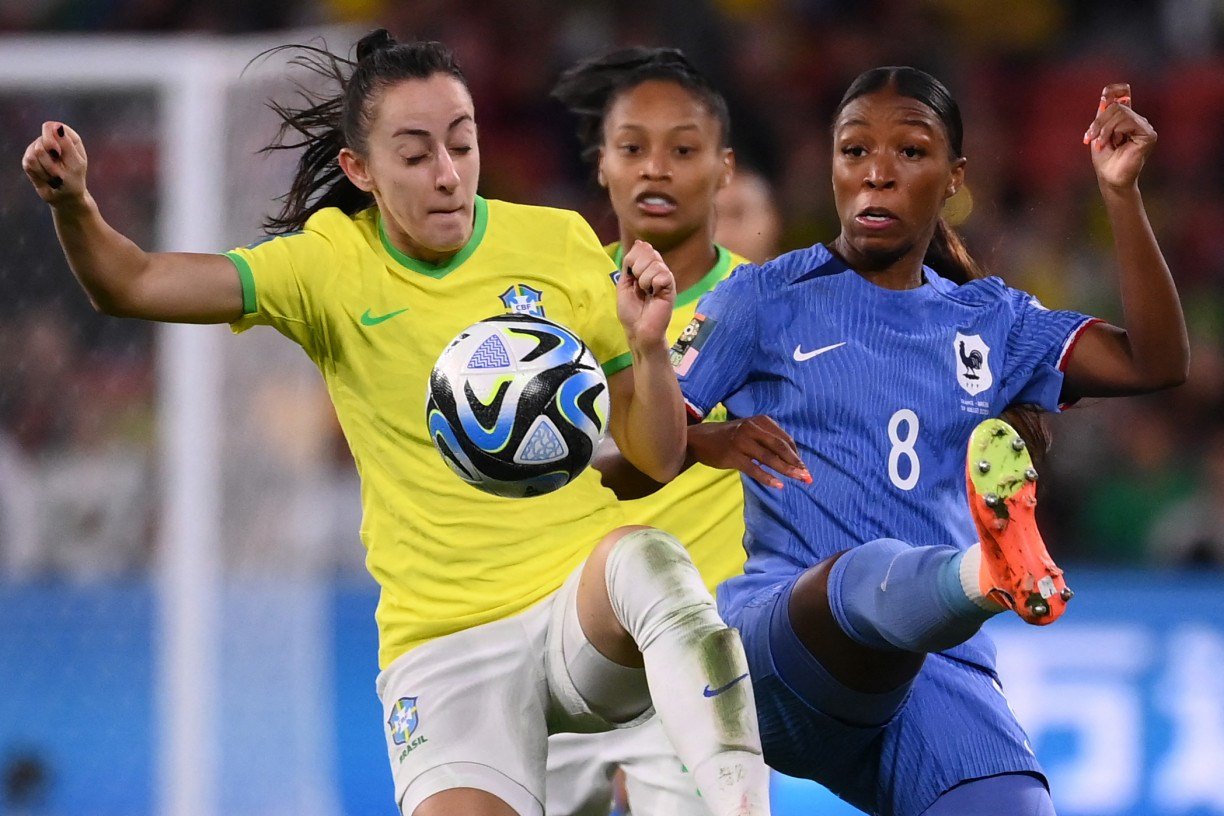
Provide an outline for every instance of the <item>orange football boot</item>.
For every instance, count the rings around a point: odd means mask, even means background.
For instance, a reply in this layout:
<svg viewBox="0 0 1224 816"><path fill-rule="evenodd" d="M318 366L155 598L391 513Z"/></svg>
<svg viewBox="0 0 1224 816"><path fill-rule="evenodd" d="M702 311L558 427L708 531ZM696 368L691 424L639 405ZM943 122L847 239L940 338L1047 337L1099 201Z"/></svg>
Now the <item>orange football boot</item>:
<svg viewBox="0 0 1224 816"><path fill-rule="evenodd" d="M988 419L977 426L971 435L966 466L968 499L981 544L982 567L979 577L982 594L1017 613L1025 622L1035 625L1048 625L1061 616L1073 594L1063 580L1063 572L1050 557L1035 520L1037 474L1024 441L1011 425L999 419Z"/></svg>

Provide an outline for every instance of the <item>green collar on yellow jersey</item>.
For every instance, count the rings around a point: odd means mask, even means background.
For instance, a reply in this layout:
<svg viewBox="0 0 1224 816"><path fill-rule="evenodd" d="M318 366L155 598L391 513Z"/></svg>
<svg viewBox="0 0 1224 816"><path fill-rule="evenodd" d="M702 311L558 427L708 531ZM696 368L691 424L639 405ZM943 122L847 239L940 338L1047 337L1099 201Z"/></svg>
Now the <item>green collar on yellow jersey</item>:
<svg viewBox="0 0 1224 816"><path fill-rule="evenodd" d="M721 245L715 244L716 256L716 261L709 271L697 282L677 295L674 307L679 308L694 302L709 291L727 275L731 260L731 253ZM605 249L612 250L611 255L619 270L623 262L623 248L619 242L614 242Z"/></svg>
<svg viewBox="0 0 1224 816"><path fill-rule="evenodd" d="M437 279L442 278L462 265L476 250L484 237L488 220L488 204L479 194L474 201L474 215L472 235L462 249L444 263L434 264L411 257L394 246L387 236L380 213L378 217L378 230L383 247L393 259L409 270Z"/></svg>

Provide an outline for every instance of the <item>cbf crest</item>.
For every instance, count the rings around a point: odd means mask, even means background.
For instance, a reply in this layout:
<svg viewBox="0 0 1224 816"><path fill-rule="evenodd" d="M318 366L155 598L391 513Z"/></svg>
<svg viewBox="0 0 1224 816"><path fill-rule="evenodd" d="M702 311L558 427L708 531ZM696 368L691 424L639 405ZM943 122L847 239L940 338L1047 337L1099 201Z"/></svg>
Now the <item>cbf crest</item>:
<svg viewBox="0 0 1224 816"><path fill-rule="evenodd" d="M979 335L965 335L957 332L953 341L958 383L969 395L976 395L989 389L993 384L993 377L990 365L990 348Z"/></svg>
<svg viewBox="0 0 1224 816"><path fill-rule="evenodd" d="M541 318L546 317L542 301L542 291L518 282L510 287L499 296L508 312L516 314L523 314Z"/></svg>
<svg viewBox="0 0 1224 816"><path fill-rule="evenodd" d="M394 745L406 745L412 737L419 723L419 718L417 706L417 697L404 697L397 700L393 706L387 722Z"/></svg>

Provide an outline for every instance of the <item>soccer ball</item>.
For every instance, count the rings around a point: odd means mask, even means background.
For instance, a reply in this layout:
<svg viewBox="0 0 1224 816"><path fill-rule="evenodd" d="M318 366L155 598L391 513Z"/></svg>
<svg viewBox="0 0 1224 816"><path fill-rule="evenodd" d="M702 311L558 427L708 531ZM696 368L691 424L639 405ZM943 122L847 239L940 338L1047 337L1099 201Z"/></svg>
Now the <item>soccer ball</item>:
<svg viewBox="0 0 1224 816"><path fill-rule="evenodd" d="M528 497L552 492L573 480L588 464L606 429L609 410L608 384L599 363L578 336L558 324L531 315L511 314L485 319L465 329L444 349L433 369L428 386L426 417L428 432L444 461L462 480L486 492L505 497Z"/></svg>

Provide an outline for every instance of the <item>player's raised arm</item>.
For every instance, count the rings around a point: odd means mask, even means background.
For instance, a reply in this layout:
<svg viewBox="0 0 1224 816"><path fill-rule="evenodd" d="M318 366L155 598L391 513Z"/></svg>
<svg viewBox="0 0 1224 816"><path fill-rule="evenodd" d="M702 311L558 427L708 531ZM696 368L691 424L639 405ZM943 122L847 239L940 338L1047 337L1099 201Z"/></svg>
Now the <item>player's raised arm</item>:
<svg viewBox="0 0 1224 816"><path fill-rule="evenodd" d="M1138 176L1158 137L1149 122L1132 109L1130 85L1116 84L1104 88L1096 117L1084 135L1110 222L1118 258L1125 328L1097 322L1086 330L1068 360L1063 394L1067 397L1102 396L1147 392L1185 382L1189 361L1189 343L1183 314L1175 284L1149 223L1138 185Z"/></svg>
<svg viewBox="0 0 1224 816"><path fill-rule="evenodd" d="M87 154L79 134L61 122L44 122L41 135L27 147L21 164L39 196L50 205L57 234L70 267L97 310L111 315L167 321L195 323L231 322L242 316L243 304L241 285L233 264L223 255L179 253L149 253L108 225L86 187Z"/></svg>
<svg viewBox="0 0 1224 816"><path fill-rule="evenodd" d="M682 397L669 358L667 332L676 293L675 278L656 250L647 243L639 241L625 254L622 273L617 286L618 314L625 329L634 365L610 377L609 386L612 403L610 431L621 451L632 464L655 481L667 483L681 471L685 457L686 421Z"/></svg>

